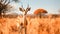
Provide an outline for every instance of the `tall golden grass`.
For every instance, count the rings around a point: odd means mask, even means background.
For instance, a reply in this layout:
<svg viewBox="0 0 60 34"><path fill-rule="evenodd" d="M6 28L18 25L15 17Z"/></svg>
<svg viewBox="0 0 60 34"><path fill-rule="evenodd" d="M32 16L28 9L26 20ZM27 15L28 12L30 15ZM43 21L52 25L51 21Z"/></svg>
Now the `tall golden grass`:
<svg viewBox="0 0 60 34"><path fill-rule="evenodd" d="M48 16L48 18L40 18L35 16L35 17L28 16L27 18L26 18L28 23L27 28L27 34L60 34L60 17L52 18L51 17L53 16ZM21 21L22 21L22 17L20 16L19 16L15 18L7 18L9 17L5 18L0 18L0 34L19 34L20 30L19 32L20 29L19 29Z"/></svg>

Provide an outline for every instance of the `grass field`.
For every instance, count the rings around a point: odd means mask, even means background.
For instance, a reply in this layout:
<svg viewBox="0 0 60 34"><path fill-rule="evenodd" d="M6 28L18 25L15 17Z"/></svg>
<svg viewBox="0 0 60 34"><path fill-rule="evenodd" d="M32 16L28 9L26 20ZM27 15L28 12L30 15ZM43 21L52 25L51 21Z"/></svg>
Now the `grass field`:
<svg viewBox="0 0 60 34"><path fill-rule="evenodd" d="M36 16L28 16L26 17L27 21L27 34L60 34L60 17L51 18L51 16L49 16L45 18L41 17L43 18L40 18ZM9 17L6 18L2 17L4 18L0 18L0 34L19 34L20 30L19 28L22 20L22 17L20 16L18 16L14 18L7 18Z"/></svg>

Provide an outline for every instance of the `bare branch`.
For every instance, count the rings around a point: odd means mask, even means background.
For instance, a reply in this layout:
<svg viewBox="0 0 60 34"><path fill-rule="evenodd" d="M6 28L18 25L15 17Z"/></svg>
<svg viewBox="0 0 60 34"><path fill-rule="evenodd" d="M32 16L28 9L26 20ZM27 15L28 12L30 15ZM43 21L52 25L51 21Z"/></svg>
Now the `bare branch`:
<svg viewBox="0 0 60 34"><path fill-rule="evenodd" d="M0 0L0 3L4 1L5 0Z"/></svg>
<svg viewBox="0 0 60 34"><path fill-rule="evenodd" d="M7 4L4 6L7 6L10 2L10 0L9 0Z"/></svg>
<svg viewBox="0 0 60 34"><path fill-rule="evenodd" d="M0 0L0 16L2 12L3 13L4 13L8 10L10 9L6 9L10 7L8 5L10 2L10 0L9 1L7 0Z"/></svg>
<svg viewBox="0 0 60 34"><path fill-rule="evenodd" d="M6 0L5 0L4 4L8 1Z"/></svg>

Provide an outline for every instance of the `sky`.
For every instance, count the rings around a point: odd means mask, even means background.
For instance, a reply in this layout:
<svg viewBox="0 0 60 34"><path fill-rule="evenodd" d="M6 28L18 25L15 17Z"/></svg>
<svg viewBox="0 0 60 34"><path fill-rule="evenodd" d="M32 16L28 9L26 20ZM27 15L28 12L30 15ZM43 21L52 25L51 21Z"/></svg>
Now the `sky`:
<svg viewBox="0 0 60 34"><path fill-rule="evenodd" d="M12 5L16 8L15 9L14 11L19 14L23 14L21 13L23 12L19 11L19 6L20 8L22 4L25 9L26 9L27 5L30 4L28 5L32 8L31 9L28 13L29 14L33 14L33 12L37 9L42 8L48 11L48 14L58 14L59 12L58 11L60 8L60 0L20 0L20 2L16 3L17 2L12 2L11 5Z"/></svg>

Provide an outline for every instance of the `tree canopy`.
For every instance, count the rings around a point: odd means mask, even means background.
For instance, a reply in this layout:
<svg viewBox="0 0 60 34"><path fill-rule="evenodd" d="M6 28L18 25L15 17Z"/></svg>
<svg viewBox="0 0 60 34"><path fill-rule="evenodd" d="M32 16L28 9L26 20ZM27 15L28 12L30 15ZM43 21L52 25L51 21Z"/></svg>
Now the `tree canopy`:
<svg viewBox="0 0 60 34"><path fill-rule="evenodd" d="M45 13L49 13L44 9L38 9L34 11L34 14L38 14Z"/></svg>

